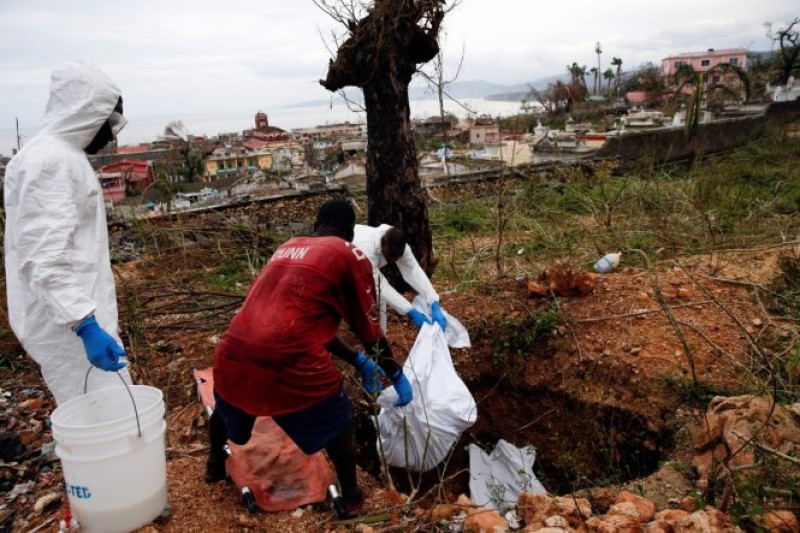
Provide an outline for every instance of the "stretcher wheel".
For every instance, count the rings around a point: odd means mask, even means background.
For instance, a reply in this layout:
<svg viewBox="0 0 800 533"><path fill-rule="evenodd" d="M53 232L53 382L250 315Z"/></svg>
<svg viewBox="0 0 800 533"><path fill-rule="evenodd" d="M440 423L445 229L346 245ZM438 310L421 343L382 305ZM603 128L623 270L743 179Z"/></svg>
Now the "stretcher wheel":
<svg viewBox="0 0 800 533"><path fill-rule="evenodd" d="M258 507L256 503L253 495L249 488L243 487L241 491L243 503L244 503L250 513L253 514L257 513Z"/></svg>

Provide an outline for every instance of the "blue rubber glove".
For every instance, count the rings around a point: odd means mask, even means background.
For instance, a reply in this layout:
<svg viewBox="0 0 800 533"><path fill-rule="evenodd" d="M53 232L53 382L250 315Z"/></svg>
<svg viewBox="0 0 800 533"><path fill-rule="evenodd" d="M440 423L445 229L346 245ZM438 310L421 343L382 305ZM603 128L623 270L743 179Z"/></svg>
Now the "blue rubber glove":
<svg viewBox="0 0 800 533"><path fill-rule="evenodd" d="M355 363L355 367L360 373L363 386L369 394L373 395L381 392L382 387L379 376L385 376L385 373L381 367L377 365L375 361L366 357L364 353L358 351Z"/></svg>
<svg viewBox="0 0 800 533"><path fill-rule="evenodd" d="M432 324L431 320L423 313L415 309L411 309L407 314L417 328L421 328L425 324Z"/></svg>
<svg viewBox="0 0 800 533"><path fill-rule="evenodd" d="M80 323L75 329L76 334L82 338L87 357L92 365L105 371L117 371L127 366L125 362L120 362L119 358L125 356L125 352L118 342L99 326L94 316L93 314Z"/></svg>
<svg viewBox="0 0 800 533"><path fill-rule="evenodd" d="M405 376L401 369L398 369L391 378L390 378L398 395L398 400L394 403L395 407L401 407L406 405L412 401L413 397L413 392L412 387L409 381Z"/></svg>
<svg viewBox="0 0 800 533"><path fill-rule="evenodd" d="M433 322L438 323L443 331L446 329L447 323L446 318L442 310L438 301L434 301L431 305L431 313Z"/></svg>

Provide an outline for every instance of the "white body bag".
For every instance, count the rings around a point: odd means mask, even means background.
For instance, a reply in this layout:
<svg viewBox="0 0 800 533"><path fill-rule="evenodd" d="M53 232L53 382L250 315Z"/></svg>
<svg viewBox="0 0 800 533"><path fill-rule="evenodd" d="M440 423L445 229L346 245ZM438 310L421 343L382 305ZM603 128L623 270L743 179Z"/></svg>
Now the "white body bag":
<svg viewBox="0 0 800 533"><path fill-rule="evenodd" d="M462 432L474 424L477 418L477 406L471 394L456 372L447 345L458 348L470 346L468 333L461 323L449 314L445 314L447 319L446 334L438 324L425 324L420 330L415 343L403 367L403 371L413 387L413 400L405 407L394 407L398 397L394 387L387 388L379 395L377 402L382 408L377 418L379 437L379 453L383 453L389 465L421 472L430 470L444 460Z"/></svg>

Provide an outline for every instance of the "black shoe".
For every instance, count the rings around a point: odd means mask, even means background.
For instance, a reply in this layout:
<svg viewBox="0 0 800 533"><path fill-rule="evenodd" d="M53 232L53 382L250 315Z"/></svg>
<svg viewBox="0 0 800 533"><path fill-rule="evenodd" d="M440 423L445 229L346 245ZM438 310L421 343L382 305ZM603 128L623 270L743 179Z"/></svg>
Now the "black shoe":
<svg viewBox="0 0 800 533"><path fill-rule="evenodd" d="M206 483L214 483L223 480L227 479L227 473L224 461L217 461L209 460L207 463L206 474L205 479Z"/></svg>
<svg viewBox="0 0 800 533"><path fill-rule="evenodd" d="M348 516L345 518L351 519L356 517L360 515L362 510L363 502L363 496L361 492L357 491L356 493L345 499L345 507Z"/></svg>

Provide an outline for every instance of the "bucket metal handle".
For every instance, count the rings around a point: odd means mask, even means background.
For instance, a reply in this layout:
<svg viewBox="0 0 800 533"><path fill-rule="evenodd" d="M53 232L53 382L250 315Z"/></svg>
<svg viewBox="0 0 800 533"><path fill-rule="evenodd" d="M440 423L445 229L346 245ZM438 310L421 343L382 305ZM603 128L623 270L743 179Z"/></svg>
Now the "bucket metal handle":
<svg viewBox="0 0 800 533"><path fill-rule="evenodd" d="M119 373L119 371L113 372L119 377L126 389L129 395L133 405L136 422L137 426L138 434L138 438L142 438L142 434L138 410L133 395L128 385L123 377ZM87 394L89 374L95 366L90 365L88 369L85 377L84 386L84 394Z"/></svg>

